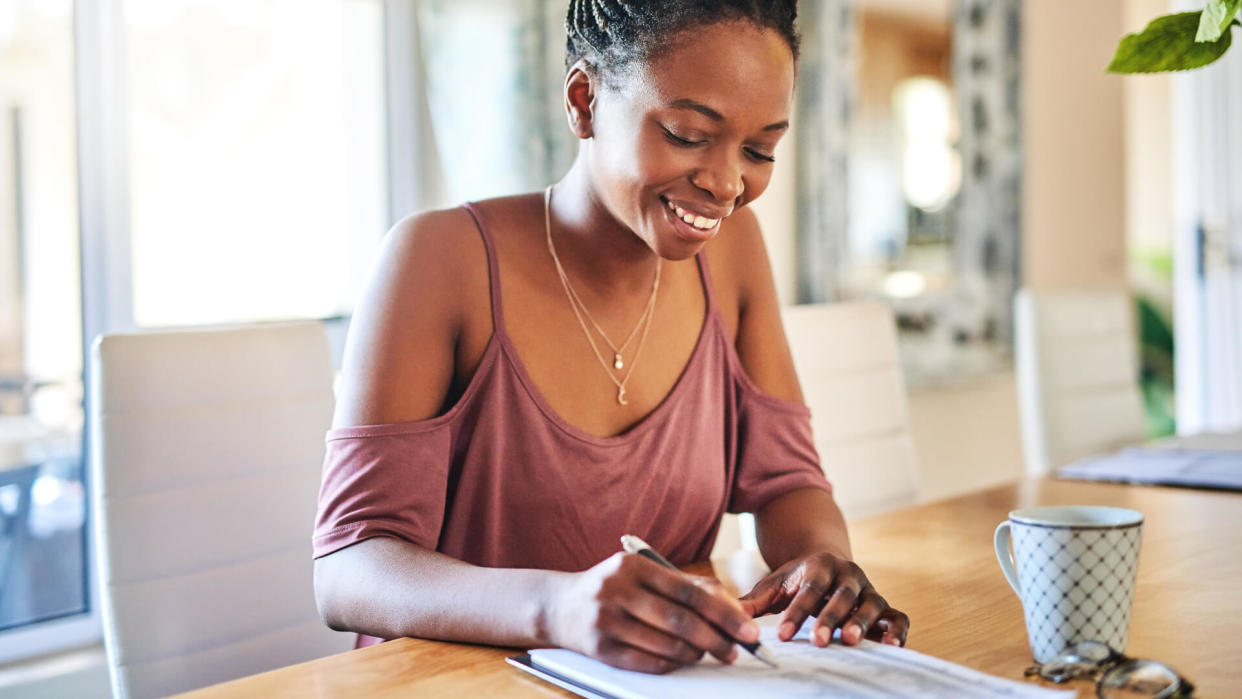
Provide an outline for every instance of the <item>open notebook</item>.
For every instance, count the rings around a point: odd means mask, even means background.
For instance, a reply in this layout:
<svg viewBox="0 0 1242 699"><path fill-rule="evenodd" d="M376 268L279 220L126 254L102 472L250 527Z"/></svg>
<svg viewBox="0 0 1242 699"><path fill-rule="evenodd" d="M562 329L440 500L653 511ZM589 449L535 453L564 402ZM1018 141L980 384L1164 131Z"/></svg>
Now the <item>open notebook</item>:
<svg viewBox="0 0 1242 699"><path fill-rule="evenodd" d="M1242 449L1203 449L1174 446L1130 447L1116 453L1079 460L1057 470L1057 476L1064 478L1126 482L1217 489L1242 490Z"/></svg>
<svg viewBox="0 0 1242 699"><path fill-rule="evenodd" d="M584 697L629 699L661 697L724 699L761 696L778 696L790 698L915 696L933 698L1008 697L1024 699L1065 698L1077 696L1075 692L1044 689L1034 685L998 678L906 649L865 641L855 648L836 644L822 650L809 643L812 618L790 642L777 641L775 626L778 616L761 620L761 640L781 665L779 669L770 668L743 651L733 666L722 665L711 658L665 675L653 675L617 669L571 651L556 649L536 650L509 660L511 664Z"/></svg>

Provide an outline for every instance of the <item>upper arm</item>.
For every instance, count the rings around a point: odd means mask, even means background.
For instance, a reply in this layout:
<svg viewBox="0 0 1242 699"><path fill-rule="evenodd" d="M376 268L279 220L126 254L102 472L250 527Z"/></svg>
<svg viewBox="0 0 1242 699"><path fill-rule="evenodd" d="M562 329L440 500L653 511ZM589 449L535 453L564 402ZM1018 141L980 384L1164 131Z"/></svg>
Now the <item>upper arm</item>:
<svg viewBox="0 0 1242 699"><path fill-rule="evenodd" d="M734 214L734 228L730 233L729 249L726 254L738 291L738 326L735 347L743 368L752 381L765 393L781 399L802 402L803 398L783 327L780 304L777 295L771 267L757 217L747 206Z"/></svg>
<svg viewBox="0 0 1242 699"><path fill-rule="evenodd" d="M470 277L470 264L474 257L483 255L478 235L468 235L474 226L464 209L429 212L406 218L389 230L352 317L344 356L333 427L404 422L434 417L442 408L454 379L455 348L467 314L462 287Z"/></svg>

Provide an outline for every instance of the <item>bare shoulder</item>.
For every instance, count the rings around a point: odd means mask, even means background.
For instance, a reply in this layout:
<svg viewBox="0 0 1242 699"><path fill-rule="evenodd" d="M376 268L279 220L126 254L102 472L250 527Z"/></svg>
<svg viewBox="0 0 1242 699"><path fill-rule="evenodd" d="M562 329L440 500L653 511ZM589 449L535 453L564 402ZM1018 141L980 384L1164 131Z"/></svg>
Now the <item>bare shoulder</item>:
<svg viewBox="0 0 1242 699"><path fill-rule="evenodd" d="M477 266L480 257L486 254L472 218L463 206L424 212L408 216L395 224L386 235L380 256L380 264L396 263L404 281L414 282L428 275L435 279L437 272L458 273Z"/></svg>
<svg viewBox="0 0 1242 699"><path fill-rule="evenodd" d="M460 208L425 212L402 219L386 234L350 323L334 426L403 422L435 417L446 400L455 375L455 350L462 335L478 322L478 306L487 307L488 283L485 249L468 212Z"/></svg>
<svg viewBox="0 0 1242 699"><path fill-rule="evenodd" d="M715 293L722 313L730 330L735 331L746 308L756 291L772 285L771 272L762 230L757 217L750 207L743 207L727 218L720 234L705 247L705 254L711 267Z"/></svg>
<svg viewBox="0 0 1242 699"><path fill-rule="evenodd" d="M734 344L743 368L754 383L768 395L799 402L802 396L784 332L780 307L762 230L757 217L749 207L743 207L727 219L730 225L712 244L717 248L708 252L721 310L726 323L734 331Z"/></svg>

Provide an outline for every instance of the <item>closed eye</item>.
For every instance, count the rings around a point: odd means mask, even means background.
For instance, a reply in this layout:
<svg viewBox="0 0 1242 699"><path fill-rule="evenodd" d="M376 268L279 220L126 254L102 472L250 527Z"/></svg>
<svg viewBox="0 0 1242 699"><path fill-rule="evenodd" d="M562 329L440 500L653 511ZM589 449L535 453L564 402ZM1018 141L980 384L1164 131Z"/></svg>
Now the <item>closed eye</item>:
<svg viewBox="0 0 1242 699"><path fill-rule="evenodd" d="M684 138L678 135L666 127L661 126L664 132L669 141L677 145L687 147L702 145L706 141L699 140L697 141Z"/></svg>
<svg viewBox="0 0 1242 699"><path fill-rule="evenodd" d="M774 156L766 154L750 148L745 149L745 151L750 157L761 162L772 163L776 160Z"/></svg>

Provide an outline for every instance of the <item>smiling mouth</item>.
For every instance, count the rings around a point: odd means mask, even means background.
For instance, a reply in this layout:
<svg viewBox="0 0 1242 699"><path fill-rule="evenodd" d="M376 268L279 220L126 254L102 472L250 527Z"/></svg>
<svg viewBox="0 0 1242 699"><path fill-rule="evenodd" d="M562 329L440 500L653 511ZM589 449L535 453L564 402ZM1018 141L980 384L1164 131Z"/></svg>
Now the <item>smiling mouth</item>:
<svg viewBox="0 0 1242 699"><path fill-rule="evenodd" d="M713 229L721 222L722 218L710 218L688 211L668 200L663 200L666 205L677 217L687 224L699 230L706 231Z"/></svg>

